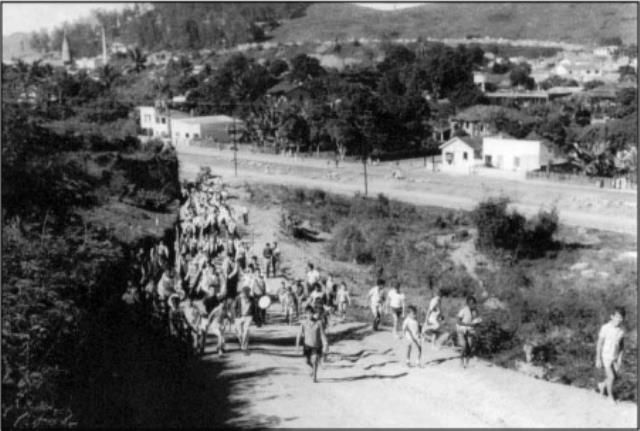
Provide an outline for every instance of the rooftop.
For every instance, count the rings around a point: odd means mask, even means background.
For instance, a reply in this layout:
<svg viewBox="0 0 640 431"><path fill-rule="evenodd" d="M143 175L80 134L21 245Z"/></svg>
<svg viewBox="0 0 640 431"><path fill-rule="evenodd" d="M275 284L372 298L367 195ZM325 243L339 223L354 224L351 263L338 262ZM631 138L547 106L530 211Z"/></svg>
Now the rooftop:
<svg viewBox="0 0 640 431"><path fill-rule="evenodd" d="M187 115L187 117L179 118L180 122L188 124L223 124L230 123L234 122L234 118L229 116L223 115L203 116L191 117ZM239 124L243 121L235 119Z"/></svg>

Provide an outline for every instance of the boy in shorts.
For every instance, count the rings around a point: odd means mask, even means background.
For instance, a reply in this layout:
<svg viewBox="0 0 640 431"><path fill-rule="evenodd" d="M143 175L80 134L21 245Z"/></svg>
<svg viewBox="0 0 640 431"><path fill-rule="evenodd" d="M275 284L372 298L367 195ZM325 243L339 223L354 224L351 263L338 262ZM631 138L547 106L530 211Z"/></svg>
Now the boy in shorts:
<svg viewBox="0 0 640 431"><path fill-rule="evenodd" d="M296 349L300 348L300 338L304 339L303 353L306 359L306 363L312 368L311 375L315 384L317 381L317 372L321 358L323 354L323 349L326 352L328 345L327 338L322 323L315 314L312 305L305 308L306 319L301 324L299 333L296 338Z"/></svg>
<svg viewBox="0 0 640 431"><path fill-rule="evenodd" d="M400 283L396 283L395 287L390 290L388 294L388 305L390 309L392 315L393 321L393 336L399 338L403 338L397 332L398 324L401 318L405 317L405 295L400 292Z"/></svg>
<svg viewBox="0 0 640 431"><path fill-rule="evenodd" d="M610 321L601 327L596 347L596 368L603 368L605 373L605 378L602 382L598 383L597 390L603 395L608 395L609 400L615 403L613 392L613 386L621 368L624 343L623 341L625 333L622 326L625 316L625 310L621 307L616 307L610 317Z"/></svg>
<svg viewBox="0 0 640 431"><path fill-rule="evenodd" d="M417 317L417 311L415 306L409 306L409 312L402 325L402 330L407 346L407 353L406 362L407 366L411 366L410 359L412 347L415 347L418 353L418 357L415 365L420 366L421 355L420 330L416 315Z"/></svg>
<svg viewBox="0 0 640 431"><path fill-rule="evenodd" d="M349 293L345 282L341 282L337 292L337 297L338 311L343 321L346 317L347 307L350 305L351 301Z"/></svg>
<svg viewBox="0 0 640 431"><path fill-rule="evenodd" d="M475 337L475 329L478 324L481 323L481 319L478 317L477 304L475 297L469 295L466 300L466 306L462 308L458 314L457 332L458 336L458 343L462 349L461 359L463 368L466 368L473 353Z"/></svg>

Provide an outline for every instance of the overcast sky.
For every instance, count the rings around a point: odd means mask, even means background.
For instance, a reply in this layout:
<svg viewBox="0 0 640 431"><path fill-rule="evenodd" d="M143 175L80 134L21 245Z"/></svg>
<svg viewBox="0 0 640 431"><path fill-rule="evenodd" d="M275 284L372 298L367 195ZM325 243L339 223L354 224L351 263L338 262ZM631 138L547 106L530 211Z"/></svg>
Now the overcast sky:
<svg viewBox="0 0 640 431"><path fill-rule="evenodd" d="M50 30L62 24L66 21L71 22L79 18L88 17L93 9L103 9L107 10L122 9L129 3L81 3L75 2L72 3L2 3L2 35L9 35L16 32L29 32L43 28Z"/></svg>

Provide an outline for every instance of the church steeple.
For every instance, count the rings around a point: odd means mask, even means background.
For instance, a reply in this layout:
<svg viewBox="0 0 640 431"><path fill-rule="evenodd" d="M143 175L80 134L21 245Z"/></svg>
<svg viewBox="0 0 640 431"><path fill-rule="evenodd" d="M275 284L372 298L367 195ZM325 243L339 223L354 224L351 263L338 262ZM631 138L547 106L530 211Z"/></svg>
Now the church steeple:
<svg viewBox="0 0 640 431"><path fill-rule="evenodd" d="M62 53L61 53L63 64L70 64L72 60L67 37L65 29L63 33L62 48Z"/></svg>
<svg viewBox="0 0 640 431"><path fill-rule="evenodd" d="M107 48L106 37L105 30L104 26L101 26L102 46L102 59L103 65L106 65L108 61Z"/></svg>

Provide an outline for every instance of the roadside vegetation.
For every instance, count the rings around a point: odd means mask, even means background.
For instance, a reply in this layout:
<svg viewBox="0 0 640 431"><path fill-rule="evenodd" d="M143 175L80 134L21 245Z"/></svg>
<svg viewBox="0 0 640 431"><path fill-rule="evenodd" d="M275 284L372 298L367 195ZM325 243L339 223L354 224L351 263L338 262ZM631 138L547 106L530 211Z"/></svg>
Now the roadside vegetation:
<svg viewBox="0 0 640 431"><path fill-rule="evenodd" d="M130 274L128 268L134 249L145 241L164 236L165 229L174 226L178 190L177 160L174 154L154 145L141 146L136 137L119 131L128 114L120 110L113 117L83 119L84 128L78 120L95 99L83 99L77 87L65 101L55 105L20 100L18 88L23 88L26 81L44 78L9 73L3 64L2 140L2 428L20 428L122 426L129 424L130 400L120 395L131 385L139 384L127 369L135 352L164 352L168 362L179 350L162 342L163 337L144 320L133 323L120 300ZM168 374L161 363L148 362L159 378ZM97 87L98 97L111 98L110 89ZM74 82L89 89L91 85L80 77ZM108 129L115 133L102 133Z"/></svg>
<svg viewBox="0 0 640 431"><path fill-rule="evenodd" d="M443 304L448 330L453 331L456 313L462 306L466 295L473 294L479 299L484 320L478 347L481 355L499 365L515 369L517 360L524 360L523 345L533 345L534 365L544 370L544 379L589 388L593 388L597 377L594 366L595 344L600 326L608 320L612 307L622 305L627 311L628 335L619 397L636 401L636 297L636 263L617 259L620 249L635 249L635 242L622 236L595 232L589 234L602 239L599 245L583 245L574 230L561 226L561 215L553 211L541 211L537 216L528 218L508 209L508 201L498 198L482 202L471 212L453 211L440 208L414 206L390 200L382 195L373 198L339 196L316 190L278 186L246 186L255 204L281 206L284 214L332 235L324 244L326 254L335 259L369 267L369 277L352 286L361 306L353 310L353 319L369 319L364 296L381 271L388 285L400 281L411 303L419 307L422 320L429 300L440 288L446 296ZM473 275L451 257L457 248L468 241L475 241L475 255L480 257Z"/></svg>

